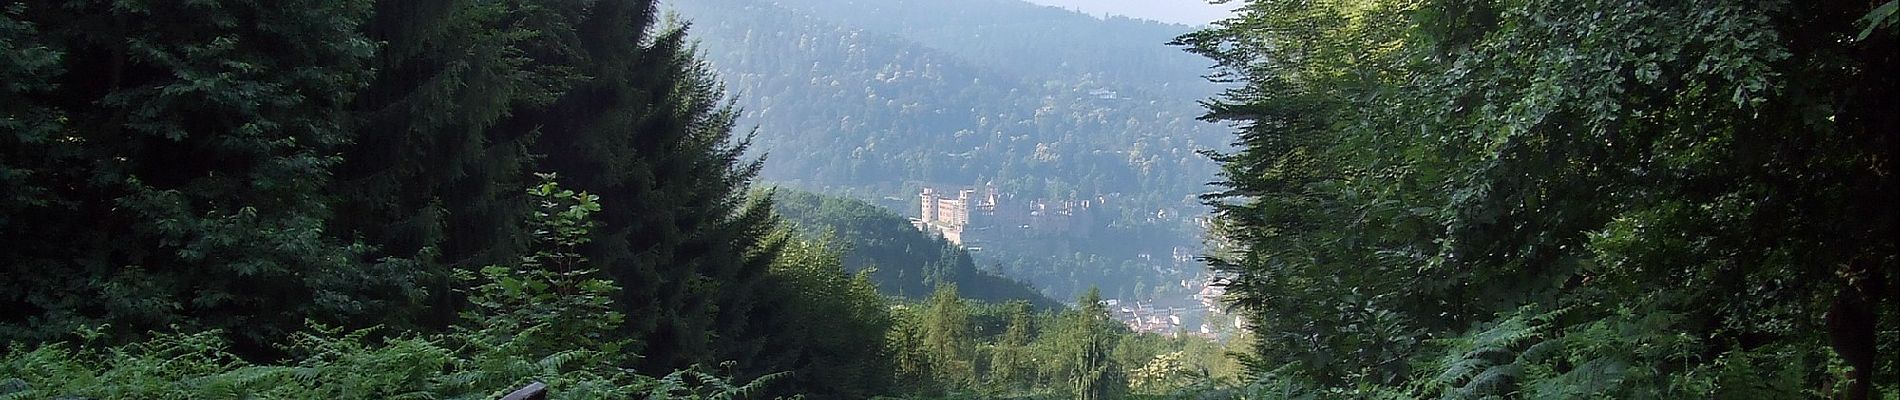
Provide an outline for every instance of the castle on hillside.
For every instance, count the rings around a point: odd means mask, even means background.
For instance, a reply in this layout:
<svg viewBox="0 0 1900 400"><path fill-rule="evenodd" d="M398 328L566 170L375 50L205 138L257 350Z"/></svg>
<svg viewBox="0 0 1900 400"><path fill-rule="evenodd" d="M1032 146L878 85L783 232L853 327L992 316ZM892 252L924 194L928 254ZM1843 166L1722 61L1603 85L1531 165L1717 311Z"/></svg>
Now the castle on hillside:
<svg viewBox="0 0 1900 400"><path fill-rule="evenodd" d="M1099 196L1093 199L1054 201L1038 199L1005 203L994 185L986 185L980 190L965 187L956 191L954 196L927 186L919 194L919 217L911 221L917 229L942 237L958 245L965 245L984 240L1001 240L1052 237L1088 238L1097 226L1096 210L1107 202L1107 198Z"/></svg>
<svg viewBox="0 0 1900 400"><path fill-rule="evenodd" d="M939 195L933 188L924 187L920 195L920 218L912 221L917 229L936 234L958 245L964 244L964 231L971 226L971 216L974 209L984 213L995 208L996 198L994 190L989 190L982 199L976 198L974 189L961 189L954 198Z"/></svg>

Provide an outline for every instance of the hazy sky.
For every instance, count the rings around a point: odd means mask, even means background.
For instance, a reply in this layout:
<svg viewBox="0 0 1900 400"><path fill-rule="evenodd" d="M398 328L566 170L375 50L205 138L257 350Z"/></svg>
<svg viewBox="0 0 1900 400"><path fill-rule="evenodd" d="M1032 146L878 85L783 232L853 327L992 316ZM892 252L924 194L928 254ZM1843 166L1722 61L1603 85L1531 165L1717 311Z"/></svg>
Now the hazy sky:
<svg viewBox="0 0 1900 400"><path fill-rule="evenodd" d="M1191 25L1201 25L1227 16L1234 5L1233 3L1218 6L1207 4L1205 0L1025 0L1033 3L1074 9L1093 15L1114 14L1124 16Z"/></svg>

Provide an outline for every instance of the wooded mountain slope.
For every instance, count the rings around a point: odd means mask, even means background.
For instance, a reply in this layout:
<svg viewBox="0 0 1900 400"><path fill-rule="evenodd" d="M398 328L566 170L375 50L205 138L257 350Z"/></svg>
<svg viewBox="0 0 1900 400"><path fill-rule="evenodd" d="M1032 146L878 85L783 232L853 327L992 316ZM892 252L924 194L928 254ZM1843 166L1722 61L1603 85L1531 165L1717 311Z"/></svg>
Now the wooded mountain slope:
<svg viewBox="0 0 1900 400"><path fill-rule="evenodd" d="M1061 308L1061 304L1044 296L1030 285L998 276L994 271L980 270L967 251L940 238L931 236L913 227L907 219L888 210L866 202L787 189L774 190L775 209L789 226L809 237L828 238L842 247L843 265L853 272L876 268L871 275L881 293L919 300L925 298L941 284L955 284L963 298L995 303L1021 299L1039 309Z"/></svg>
<svg viewBox="0 0 1900 400"><path fill-rule="evenodd" d="M1187 28L1124 19L1106 20L1016 1L969 3L940 0L870 3L830 0L767 2L752 0L701 0L671 5L695 21L701 50L740 97L741 123L757 126L757 148L771 155L761 178L809 190L868 199L913 197L920 185L978 186L991 184L1019 206L1040 199L1054 202L1108 199L1094 222L1100 237L1075 236L1027 247L1059 250L998 254L1008 276L1049 288L1053 297L1069 298L1094 285L1113 295L1131 294L1191 276L1168 276L1138 254L1166 257L1175 247L1198 248L1199 226L1192 220L1205 209L1194 200L1215 172L1213 163L1195 151L1226 146L1216 126L1193 119L1201 112L1191 104L1212 91L1193 56L1172 51L1163 43ZM1116 272L1095 275L1088 265L1105 265Z"/></svg>

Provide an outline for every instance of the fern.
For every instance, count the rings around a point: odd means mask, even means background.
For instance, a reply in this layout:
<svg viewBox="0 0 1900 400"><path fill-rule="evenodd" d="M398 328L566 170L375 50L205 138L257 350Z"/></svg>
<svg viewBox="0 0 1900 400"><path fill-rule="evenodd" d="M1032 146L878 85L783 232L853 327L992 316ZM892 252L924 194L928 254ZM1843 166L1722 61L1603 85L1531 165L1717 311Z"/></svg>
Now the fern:
<svg viewBox="0 0 1900 400"><path fill-rule="evenodd" d="M1561 341L1551 336L1552 321L1567 310L1558 310L1546 313L1535 313L1532 308L1526 307L1505 315L1487 328L1462 336L1441 341L1447 346L1446 352L1428 371L1438 371L1424 381L1422 397L1435 397L1469 399L1511 395L1517 393L1530 365L1548 357L1554 349L1562 346Z"/></svg>
<svg viewBox="0 0 1900 400"><path fill-rule="evenodd" d="M645 397L655 399L694 399L717 400L748 399L765 391L770 384L788 375L784 372L769 374L754 379L742 385L735 385L721 377L701 371L697 365L687 369L676 371L658 379L651 388L646 391Z"/></svg>
<svg viewBox="0 0 1900 400"><path fill-rule="evenodd" d="M563 190L544 174L544 181L529 194L541 199L537 237L546 249L517 266L484 268L481 276L464 275L479 310L447 334L382 336L380 328L347 330L311 323L291 338L287 351L295 356L278 364L252 365L228 351L221 332L155 334L148 340L108 348L56 342L31 349L12 347L0 357L0 400L68 398L125 399L209 398L492 399L534 381L548 382L554 399L682 398L687 399L743 399L763 393L768 385L787 374L769 374L738 386L718 375L693 368L655 379L618 368L618 362L633 356L616 352L622 342L589 338L614 337L609 330L621 321L604 294L619 290L585 266L586 260L565 250L585 240L589 213L599 210L591 195ZM79 331L80 337L93 337L92 330Z"/></svg>

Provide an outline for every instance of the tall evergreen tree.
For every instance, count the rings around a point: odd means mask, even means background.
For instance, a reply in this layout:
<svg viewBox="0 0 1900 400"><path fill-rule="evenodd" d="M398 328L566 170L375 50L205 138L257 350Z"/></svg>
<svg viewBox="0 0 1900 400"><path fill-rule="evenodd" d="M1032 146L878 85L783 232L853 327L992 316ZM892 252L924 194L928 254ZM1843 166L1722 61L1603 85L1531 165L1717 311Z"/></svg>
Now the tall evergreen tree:
<svg viewBox="0 0 1900 400"><path fill-rule="evenodd" d="M233 0L179 3L23 1L5 5L6 84L3 180L10 190L0 233L9 250L0 254L0 291L8 313L0 319L0 334L10 340L50 338L82 325L111 324L112 332L135 333L177 325L182 329L233 328L242 351L255 352L309 318L337 321L402 306L419 296L408 270L367 266L356 260L361 248L324 235L326 188L337 151L350 139L348 104L368 80L366 65L376 48L358 31L372 5L367 0L262 2Z"/></svg>
<svg viewBox="0 0 1900 400"><path fill-rule="evenodd" d="M957 285L952 284L940 284L925 305L922 322L922 343L925 352L929 355L936 380L951 387L968 387L977 382L974 355L975 345L969 311L963 300L958 295Z"/></svg>
<svg viewBox="0 0 1900 400"><path fill-rule="evenodd" d="M941 385L936 385L931 356L925 347L923 318L921 310L907 305L894 308L892 314L892 327L887 333L886 341L893 366L893 375L900 389L909 392L935 392L941 389Z"/></svg>
<svg viewBox="0 0 1900 400"><path fill-rule="evenodd" d="M1126 391L1126 382L1122 368L1111 356L1118 339L1115 334L1119 328L1111 319L1097 289L1092 288L1077 299L1077 308L1065 316L1064 327L1055 342L1066 361L1068 382L1072 398L1084 400L1095 400L1116 398Z"/></svg>
<svg viewBox="0 0 1900 400"><path fill-rule="evenodd" d="M1029 347L1034 339L1033 320L1029 304L1021 301L1012 301L1006 305L1008 321L1004 331L995 345L990 362L990 376L992 384L1015 390L1026 389L1035 382L1037 368L1034 362L1034 355Z"/></svg>
<svg viewBox="0 0 1900 400"><path fill-rule="evenodd" d="M718 360L719 330L741 330L776 250L765 238L772 228L768 201L746 202L744 192L760 161L743 159L747 141L733 136L734 115L718 84L686 44L684 26L656 30L653 1L620 0L593 2L575 22L576 50L587 63L575 72L590 77L570 89L534 119L543 124L535 149L544 156L541 166L575 180L573 186L601 196L601 226L586 252L624 287L616 303L626 308L628 334L637 339L641 370L657 372Z"/></svg>
<svg viewBox="0 0 1900 400"><path fill-rule="evenodd" d="M353 141L345 150L330 190L337 198L330 230L346 239L361 240L373 246L371 259L431 273L434 278L427 283L436 311L424 316L430 324L447 323L457 305L445 277L452 267L469 268L514 260L528 235L519 224L526 200L514 189L525 185L532 161L528 149L538 122L515 116L523 110L544 106L578 77L568 71L575 62L566 50L572 40L563 15L529 1L502 1L428 0L424 1L379 1L363 32L382 46L370 63L375 72L369 86L351 105L360 124Z"/></svg>
<svg viewBox="0 0 1900 400"><path fill-rule="evenodd" d="M789 371L788 383L780 394L835 398L864 398L890 392L894 362L886 347L887 333L893 329L890 311L866 272L848 274L843 267L841 244L826 237L812 240L790 239L773 266L769 279L760 286L768 288L743 330L720 330L721 335L746 338L757 343L723 344L722 352L741 356L732 358L734 373L742 376Z"/></svg>

